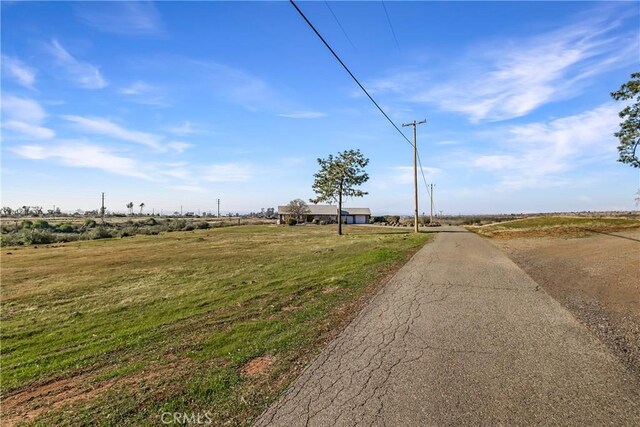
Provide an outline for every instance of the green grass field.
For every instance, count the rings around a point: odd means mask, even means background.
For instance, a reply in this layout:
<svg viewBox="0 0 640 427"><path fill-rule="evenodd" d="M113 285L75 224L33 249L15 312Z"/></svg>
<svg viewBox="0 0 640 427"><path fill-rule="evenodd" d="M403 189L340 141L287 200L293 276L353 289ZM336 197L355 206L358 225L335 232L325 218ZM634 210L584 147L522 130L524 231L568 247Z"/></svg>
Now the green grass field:
<svg viewBox="0 0 640 427"><path fill-rule="evenodd" d="M280 392L323 341L355 312L356 302L376 288L376 284L426 241L429 235L382 228L347 227L347 236L336 236L334 227L297 227L249 226L71 243L50 246L10 248L2 249L2 411L6 421L26 420L35 425L157 425L162 411L185 412L210 411L215 424L243 425L251 421ZM246 371L248 361L260 361L258 372Z"/></svg>
<svg viewBox="0 0 640 427"><path fill-rule="evenodd" d="M621 231L640 227L640 218L631 218L583 217L555 216L537 216L528 218L479 226L466 226L470 230L487 237L548 236L560 235L571 236L584 236L595 233Z"/></svg>

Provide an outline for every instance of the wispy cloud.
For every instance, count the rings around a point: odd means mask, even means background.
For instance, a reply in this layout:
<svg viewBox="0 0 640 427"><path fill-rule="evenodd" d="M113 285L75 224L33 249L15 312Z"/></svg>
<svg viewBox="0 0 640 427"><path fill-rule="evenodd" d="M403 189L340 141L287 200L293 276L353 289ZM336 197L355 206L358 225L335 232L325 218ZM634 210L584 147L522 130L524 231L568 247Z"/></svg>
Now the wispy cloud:
<svg viewBox="0 0 640 427"><path fill-rule="evenodd" d="M34 69L26 65L17 58L4 55L1 56L2 66L2 73L4 78L5 76L14 80L20 85L27 88L32 89L34 88L36 77L36 73Z"/></svg>
<svg viewBox="0 0 640 427"><path fill-rule="evenodd" d="M2 128L11 132L15 136L22 138L33 139L45 139L52 138L55 134L53 130L42 126L44 121L47 116L46 112L38 102L29 98L23 98L10 95L2 95Z"/></svg>
<svg viewBox="0 0 640 427"><path fill-rule="evenodd" d="M248 72L222 64L212 62L192 61L195 64L201 67L205 72L208 79L208 85L215 94L225 99L229 102L239 105L248 110L253 112L262 110L275 111L283 109L283 100L276 90L272 87L264 80Z"/></svg>
<svg viewBox="0 0 640 427"><path fill-rule="evenodd" d="M413 103L434 104L443 110L460 113L468 117L471 122L503 120L523 116L547 103L577 96L589 83L589 78L634 63L640 48L637 34L615 34L622 20L610 10L600 8L597 16L579 16L577 22L555 30L526 38L502 40L475 45L463 58L453 60L456 66L439 79L431 73L420 70L405 71L371 82L370 86L374 91L398 94Z"/></svg>
<svg viewBox="0 0 640 427"><path fill-rule="evenodd" d="M130 85L119 89L119 93L125 96L130 100L138 104L160 106L167 106L168 104L158 87L151 85L142 81L136 81Z"/></svg>
<svg viewBox="0 0 640 427"><path fill-rule="evenodd" d="M84 132L103 135L122 140L144 145L158 150L162 150L161 142L163 138L162 136L145 132L136 131L127 129L107 119L94 117L85 117L73 115L63 115L64 119L74 124L76 128Z"/></svg>
<svg viewBox="0 0 640 427"><path fill-rule="evenodd" d="M75 141L63 141L53 144L45 146L41 145L23 145L10 149L17 155L24 158L34 160L51 160L59 164L70 167L81 168L91 168L103 170L115 174L145 179L151 179L148 175L141 170L141 166L133 159L118 155L101 146L81 141Z"/></svg>
<svg viewBox="0 0 640 427"><path fill-rule="evenodd" d="M480 155L473 158L472 163L476 168L496 174L501 189L516 189L560 185L565 182L564 173L602 160L603 157L610 157L614 161L617 144L613 134L618 126L618 105L605 104L594 109L575 115L548 121L508 127L498 130L491 138L505 141L501 148L493 153Z"/></svg>
<svg viewBox="0 0 640 427"><path fill-rule="evenodd" d="M165 30L160 13L152 2L132 1L119 1L117 2L102 2L80 3L76 5L76 12L79 18L88 25L100 31L123 35L156 35L164 33Z"/></svg>
<svg viewBox="0 0 640 427"><path fill-rule="evenodd" d="M193 134L198 132L198 130L194 127L192 123L188 121L187 121L183 123L183 124L166 129L171 133L182 136L189 135Z"/></svg>
<svg viewBox="0 0 640 427"><path fill-rule="evenodd" d="M193 147L193 145L191 144L179 141L173 141L166 144L167 148L171 149L177 153L182 153L189 148Z"/></svg>
<svg viewBox="0 0 640 427"><path fill-rule="evenodd" d="M300 119L312 119L324 117L327 115L321 112L313 111L294 111L296 112L284 113L278 114L278 116L287 118Z"/></svg>
<svg viewBox="0 0 640 427"><path fill-rule="evenodd" d="M180 191L198 193L204 193L208 190L207 189L199 185L190 185L187 184L183 185L177 185L169 186L169 188Z"/></svg>
<svg viewBox="0 0 640 427"><path fill-rule="evenodd" d="M204 181L209 182L245 182L250 180L253 176L253 175L250 165L239 163L224 163L222 164L216 164L204 167L199 173L199 177Z"/></svg>
<svg viewBox="0 0 640 427"><path fill-rule="evenodd" d="M97 67L89 63L77 59L73 56L56 40L52 40L48 46L48 50L58 67L66 76L66 78L75 83L78 87L89 89L101 89L107 86L108 84Z"/></svg>

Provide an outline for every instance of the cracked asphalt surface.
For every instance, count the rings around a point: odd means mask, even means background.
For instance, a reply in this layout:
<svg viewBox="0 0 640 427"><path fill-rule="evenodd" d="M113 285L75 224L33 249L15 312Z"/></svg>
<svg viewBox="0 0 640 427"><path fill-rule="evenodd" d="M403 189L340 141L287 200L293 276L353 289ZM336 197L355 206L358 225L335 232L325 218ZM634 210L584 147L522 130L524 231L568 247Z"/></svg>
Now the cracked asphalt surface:
<svg viewBox="0 0 640 427"><path fill-rule="evenodd" d="M533 280L487 240L457 227L442 227L433 243L426 245L408 262L339 336L328 345L274 405L267 409L256 422L256 426L360 426L491 425L640 425L640 379L634 376L583 326L566 310L542 290Z"/></svg>

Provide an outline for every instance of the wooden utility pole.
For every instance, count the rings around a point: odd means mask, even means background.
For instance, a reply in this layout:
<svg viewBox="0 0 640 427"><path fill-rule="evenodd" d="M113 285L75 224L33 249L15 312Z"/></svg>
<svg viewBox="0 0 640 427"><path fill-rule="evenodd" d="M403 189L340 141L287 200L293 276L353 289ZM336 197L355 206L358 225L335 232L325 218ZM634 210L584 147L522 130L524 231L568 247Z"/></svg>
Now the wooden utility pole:
<svg viewBox="0 0 640 427"><path fill-rule="evenodd" d="M434 184L430 184L430 224L434 223L433 222L433 191Z"/></svg>
<svg viewBox="0 0 640 427"><path fill-rule="evenodd" d="M411 123L402 124L402 127L413 126L413 134L414 138L413 149L414 147L413 154L414 176L414 231L417 233L419 230L418 203L418 190L417 167L417 125L421 124L426 123L426 119L418 122L415 120Z"/></svg>

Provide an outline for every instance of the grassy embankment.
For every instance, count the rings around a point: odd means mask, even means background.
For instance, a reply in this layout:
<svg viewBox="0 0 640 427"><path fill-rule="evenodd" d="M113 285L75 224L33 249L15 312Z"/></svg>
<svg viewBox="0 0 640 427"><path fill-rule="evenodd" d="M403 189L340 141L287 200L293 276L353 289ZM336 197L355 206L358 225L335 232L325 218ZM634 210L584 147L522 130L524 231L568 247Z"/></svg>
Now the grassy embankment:
<svg viewBox="0 0 640 427"><path fill-rule="evenodd" d="M467 229L487 237L496 238L531 237L544 237L548 236L567 237L582 237L596 233L608 233L640 228L640 218L632 218L582 217L553 216L540 216L480 226L466 226Z"/></svg>
<svg viewBox="0 0 640 427"><path fill-rule="evenodd" d="M89 424L112 425L157 425L161 412L211 412L214 423L246 424L275 398L324 340L355 312L358 302L376 288L376 284L429 238L427 234L414 235L402 230L347 227L347 236L337 236L333 227L294 227L250 226L126 238L77 242L48 246L2 249L2 409L5 422L22 420L41 425Z"/></svg>

